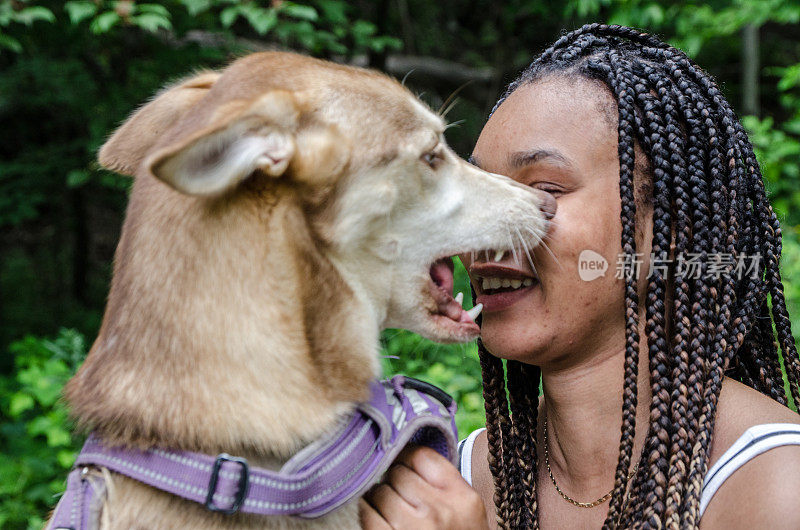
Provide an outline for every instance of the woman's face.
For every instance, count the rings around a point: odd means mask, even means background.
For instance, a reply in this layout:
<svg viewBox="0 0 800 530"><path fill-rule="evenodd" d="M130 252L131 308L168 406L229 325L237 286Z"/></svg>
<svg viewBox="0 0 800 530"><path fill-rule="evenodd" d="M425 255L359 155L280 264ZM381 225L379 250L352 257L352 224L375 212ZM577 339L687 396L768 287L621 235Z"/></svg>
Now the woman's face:
<svg viewBox="0 0 800 530"><path fill-rule="evenodd" d="M482 339L488 350L499 357L524 361L554 369L565 368L592 353L593 357L618 354L624 347L624 279L616 278L621 232L616 120L616 105L610 94L599 83L577 78L550 77L519 88L504 101L484 127L473 152L474 163L483 169L508 176L521 183L552 193L557 198L557 211L545 242L550 252L540 245L531 252L539 281L528 287L483 290L484 285L491 286L491 278L526 278L534 273L526 258L516 262L508 253L499 263L478 255L475 262L463 257L479 302L483 302ZM648 273L650 245L643 247L638 236L637 252L644 253L640 279ZM637 235L651 233L651 225L641 226L637 218ZM602 275L603 258L608 266Z"/></svg>

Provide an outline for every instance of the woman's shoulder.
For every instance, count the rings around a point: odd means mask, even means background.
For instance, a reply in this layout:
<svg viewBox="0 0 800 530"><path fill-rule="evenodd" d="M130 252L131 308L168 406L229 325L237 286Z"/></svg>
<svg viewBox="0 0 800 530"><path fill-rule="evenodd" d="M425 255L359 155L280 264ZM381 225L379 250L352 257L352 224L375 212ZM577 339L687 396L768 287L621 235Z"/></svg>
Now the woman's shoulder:
<svg viewBox="0 0 800 530"><path fill-rule="evenodd" d="M800 415L763 394L737 381L726 377L724 380L718 403L714 432L714 440L711 450L709 467L713 465L725 452L732 445L749 429L758 425L776 423L800 424Z"/></svg>
<svg viewBox="0 0 800 530"><path fill-rule="evenodd" d="M745 454L762 435L776 429L766 427L770 424L787 425L786 430L800 432L800 415L774 401L770 398L736 381L726 378L720 395L713 443L709 460L709 469L722 470L737 455L731 455L732 447L737 443L736 452L743 463L720 484L701 519L703 529L772 527L800 528L800 509L796 502L796 493L800 488L800 445L794 444L773 446L768 450L753 453L749 456ZM707 484L711 473L706 478Z"/></svg>

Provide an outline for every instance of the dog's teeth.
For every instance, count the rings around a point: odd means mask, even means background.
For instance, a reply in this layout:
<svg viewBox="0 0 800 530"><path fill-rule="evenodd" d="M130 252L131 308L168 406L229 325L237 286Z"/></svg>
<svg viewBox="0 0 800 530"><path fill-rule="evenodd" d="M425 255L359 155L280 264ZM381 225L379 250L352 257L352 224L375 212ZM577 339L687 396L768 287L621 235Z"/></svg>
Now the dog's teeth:
<svg viewBox="0 0 800 530"><path fill-rule="evenodd" d="M466 312L473 321L477 318L481 311L484 305L479 303L471 309Z"/></svg>
<svg viewBox="0 0 800 530"><path fill-rule="evenodd" d="M505 254L505 251L499 250L495 252L494 259L495 262L498 262L502 260Z"/></svg>
<svg viewBox="0 0 800 530"><path fill-rule="evenodd" d="M462 292L458 292L454 298L454 300L460 305L462 305L464 296Z"/></svg>
<svg viewBox="0 0 800 530"><path fill-rule="evenodd" d="M522 285L525 286L530 286L533 284L533 280L529 278L525 278L522 282Z"/></svg>
<svg viewBox="0 0 800 530"><path fill-rule="evenodd" d="M510 280L510 284L512 288L517 289L522 285L522 280L518 280L514 279L515 280Z"/></svg>

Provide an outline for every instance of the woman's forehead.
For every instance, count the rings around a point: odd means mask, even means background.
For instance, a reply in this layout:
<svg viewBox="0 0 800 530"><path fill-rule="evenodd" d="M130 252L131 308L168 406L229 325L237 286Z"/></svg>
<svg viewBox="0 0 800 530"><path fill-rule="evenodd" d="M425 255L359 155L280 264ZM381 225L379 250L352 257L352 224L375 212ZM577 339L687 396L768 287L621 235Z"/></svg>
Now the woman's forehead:
<svg viewBox="0 0 800 530"><path fill-rule="evenodd" d="M479 166L495 171L513 169L519 157L546 155L555 162L577 165L599 157L616 156L616 104L602 84L573 76L548 78L521 86L516 90L499 106L486 124L476 144L473 157ZM609 114L615 118L612 124Z"/></svg>

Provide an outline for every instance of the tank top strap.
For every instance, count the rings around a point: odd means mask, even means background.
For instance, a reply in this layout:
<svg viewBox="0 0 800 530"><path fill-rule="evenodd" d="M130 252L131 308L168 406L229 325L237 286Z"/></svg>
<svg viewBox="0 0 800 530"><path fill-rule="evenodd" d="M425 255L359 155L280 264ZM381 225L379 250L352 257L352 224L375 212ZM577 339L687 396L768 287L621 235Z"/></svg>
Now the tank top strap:
<svg viewBox="0 0 800 530"><path fill-rule="evenodd" d="M463 478L472 486L472 454L475 441L478 435L482 432L486 430L486 428L479 428L471 433L468 437L460 441L458 445L458 450L459 456L458 460L459 464L459 470Z"/></svg>
<svg viewBox="0 0 800 530"><path fill-rule="evenodd" d="M704 481L699 508L701 517L708 504L721 485L738 469L753 458L773 448L786 445L800 445L800 424L771 423L752 426L743 433L707 472Z"/></svg>

